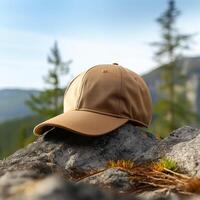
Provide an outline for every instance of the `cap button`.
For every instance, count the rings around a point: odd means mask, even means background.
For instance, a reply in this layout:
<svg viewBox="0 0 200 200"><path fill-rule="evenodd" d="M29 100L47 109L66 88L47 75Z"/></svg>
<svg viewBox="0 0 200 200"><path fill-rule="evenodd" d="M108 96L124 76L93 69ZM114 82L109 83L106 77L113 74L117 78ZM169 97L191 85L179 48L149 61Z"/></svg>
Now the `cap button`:
<svg viewBox="0 0 200 200"><path fill-rule="evenodd" d="M120 65L117 63L111 63L114 65Z"/></svg>

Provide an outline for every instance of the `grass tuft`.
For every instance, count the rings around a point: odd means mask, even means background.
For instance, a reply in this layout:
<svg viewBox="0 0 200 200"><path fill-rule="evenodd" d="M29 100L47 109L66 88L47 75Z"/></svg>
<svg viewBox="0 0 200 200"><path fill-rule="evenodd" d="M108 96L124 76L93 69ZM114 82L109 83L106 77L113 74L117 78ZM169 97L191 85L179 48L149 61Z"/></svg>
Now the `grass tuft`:
<svg viewBox="0 0 200 200"><path fill-rule="evenodd" d="M159 161L159 162L153 164L153 169L157 170L158 171L164 171L164 169L167 169L173 171L177 171L178 169L177 163L171 159L167 158L161 158Z"/></svg>
<svg viewBox="0 0 200 200"><path fill-rule="evenodd" d="M107 167L110 168L118 167L130 170L134 168L134 162L130 160L110 160L109 162L108 160Z"/></svg>

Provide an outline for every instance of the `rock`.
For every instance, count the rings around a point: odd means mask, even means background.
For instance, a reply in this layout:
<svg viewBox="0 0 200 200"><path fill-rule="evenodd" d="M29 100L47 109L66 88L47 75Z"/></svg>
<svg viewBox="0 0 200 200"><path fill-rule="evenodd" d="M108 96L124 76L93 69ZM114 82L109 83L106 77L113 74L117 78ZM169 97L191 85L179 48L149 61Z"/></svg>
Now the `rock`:
<svg viewBox="0 0 200 200"><path fill-rule="evenodd" d="M160 189L152 191L147 191L142 193L139 195L137 195L137 199L138 198L142 200L198 200L200 199L199 195L187 194L189 195L183 195L177 194L172 191L165 189Z"/></svg>
<svg viewBox="0 0 200 200"><path fill-rule="evenodd" d="M40 137L34 142L23 149L19 150L5 160L0 162L0 187L1 193L5 198L14 197L21 199L41 199L44 197L28 196L25 194L27 190L23 189L26 184L31 186L33 189L32 185L45 184L39 187L45 187L46 183L56 179L45 179L52 174L56 174L70 180L75 180L81 177L95 172L105 168L108 161L122 159L127 160L131 159L137 162L137 158L144 152L157 143L157 139L146 131L138 127L135 127L130 124L126 124L107 135L96 138L94 138L78 135L59 129L52 130ZM50 197L52 192L56 199L58 199L53 190L57 190L56 187L49 187L53 189L47 191ZM58 184L58 189L65 193L62 188L63 186ZM18 191L23 191L22 193L18 194ZM36 196L37 191L33 192ZM116 181L118 180L116 176Z"/></svg>
<svg viewBox="0 0 200 200"><path fill-rule="evenodd" d="M182 142L186 142L191 140L196 137L199 133L200 130L196 128L193 128L188 126L184 126L174 131L167 137L161 140L155 145L150 149L143 154L139 159L143 162L151 161L156 160L160 158L165 156L173 147L173 146Z"/></svg>
<svg viewBox="0 0 200 200"><path fill-rule="evenodd" d="M192 176L199 177L200 179L200 133L199 131L199 135L189 141L185 142L182 142L175 145L172 148L166 155L166 157L170 158L177 162L178 165L182 170L183 171Z"/></svg>
<svg viewBox="0 0 200 200"><path fill-rule="evenodd" d="M169 191L166 189L158 189L160 190L150 191L144 192L137 196L139 197L139 198L151 200L164 200L162 199L167 200L181 200L178 195L174 193Z"/></svg>
<svg viewBox="0 0 200 200"><path fill-rule="evenodd" d="M34 170L37 177L38 176L45 176L54 172L57 172L69 177L75 178L83 176L94 171L103 169L109 160L133 160L138 163L138 157L157 143L157 139L146 131L138 127L134 127L132 124L125 124L125 125L106 135L97 138L78 135L73 133L64 131L60 129L55 129L49 132L25 148L16 152L5 160L0 167L0 175L4 174L6 171L21 170Z"/></svg>
<svg viewBox="0 0 200 200"><path fill-rule="evenodd" d="M183 172L187 173L192 176L199 177L200 177L200 130L198 129L187 126L185 126L174 131L166 138L162 140L156 145L146 152L141 156L141 160L151 161L156 160L162 157L166 157L171 159L177 162L177 164Z"/></svg>
<svg viewBox="0 0 200 200"><path fill-rule="evenodd" d="M130 173L127 172L129 171L122 171L121 169L117 168L110 168L103 171L87 177L79 181L79 183L87 183L96 185L100 185L106 188L111 188L116 190L119 192L126 192L130 191L132 187L132 183L130 180Z"/></svg>
<svg viewBox="0 0 200 200"><path fill-rule="evenodd" d="M10 174L6 177L9 181L4 182L4 185L0 185L0 199L11 200L11 199L20 200L58 200L115 200L126 200L131 199L125 196L120 196L119 194L102 190L102 189L88 185L81 184L77 185L74 183L67 181L65 181L59 177L55 176L49 176L45 178L37 180L33 179L28 179L22 181L18 181L11 185L11 180L16 180L10 178L17 178ZM131 200L136 200L136 198L132 197Z"/></svg>
<svg viewBox="0 0 200 200"><path fill-rule="evenodd" d="M48 176L43 178L37 179L32 179L26 176L24 172L20 173L16 171L14 172L7 172L3 179L0 179L0 199L3 200L54 200L54 199L59 200L113 200L175 200L198 200L199 196L192 195L188 196L181 196L165 189L163 189L152 191L148 191L144 192L137 196L130 193L122 194L116 193L116 191L110 190L106 190L99 187L95 187L87 184L70 182L61 178L57 176ZM105 173L110 173L112 174L125 176L119 171L109 170ZM101 180L98 176L99 181L98 184L101 184ZM124 180L123 183L128 184ZM117 178L115 176L115 181ZM120 177L118 180L121 180ZM103 180L107 179L102 179Z"/></svg>
<svg viewBox="0 0 200 200"><path fill-rule="evenodd" d="M183 200L181 199L194 200L199 199L199 196L190 195L186 197L174 192L178 190L160 189L156 189L152 191L147 191L134 195L133 187L138 187L136 183L138 179L134 180L133 172L120 168L109 168L106 166L109 160L131 160L136 164L145 164L151 161L155 161L162 157L168 157L176 161L179 166L185 171L191 175L200 176L200 155L199 151L200 143L200 130L186 126L172 132L169 137L159 141L151 134L144 129L139 128L128 123L108 134L97 138L82 136L58 129L51 130L26 147L9 156L6 160L0 161L0 199L10 200L15 199L26 200L24 199L37 200L55 199L60 200L66 199L73 200L98 199L119 200L123 199L152 200L160 199L167 200ZM140 178L143 171L143 168L139 167L136 172ZM147 180L145 171L142 176ZM101 186L101 189L91 185Z"/></svg>

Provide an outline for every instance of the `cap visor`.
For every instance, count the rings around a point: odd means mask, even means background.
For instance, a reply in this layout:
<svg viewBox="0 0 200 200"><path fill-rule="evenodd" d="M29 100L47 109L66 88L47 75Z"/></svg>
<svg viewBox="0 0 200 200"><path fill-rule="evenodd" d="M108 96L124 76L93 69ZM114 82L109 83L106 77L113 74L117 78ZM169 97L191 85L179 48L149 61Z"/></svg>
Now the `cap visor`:
<svg viewBox="0 0 200 200"><path fill-rule="evenodd" d="M42 134L53 127L56 127L68 130L81 134L91 136L97 136L105 134L119 127L124 124L128 121L128 119L120 118L115 117L97 113L93 112L86 111L72 110L74 111L69 111L59 115L44 122L38 125L34 128L34 134L36 135L40 135Z"/></svg>

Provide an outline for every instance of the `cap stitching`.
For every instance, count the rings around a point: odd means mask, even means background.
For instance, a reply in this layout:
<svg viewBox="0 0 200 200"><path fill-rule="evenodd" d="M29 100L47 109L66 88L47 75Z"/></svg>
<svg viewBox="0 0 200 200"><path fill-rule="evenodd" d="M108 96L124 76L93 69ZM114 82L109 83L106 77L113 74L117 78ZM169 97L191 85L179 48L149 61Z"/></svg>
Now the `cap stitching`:
<svg viewBox="0 0 200 200"><path fill-rule="evenodd" d="M138 123L141 125L146 126L144 127L148 127L148 124L146 124L138 120L123 116L118 115L116 114L108 113L100 111L97 111L92 109L84 108L79 108L81 109L76 109L73 111L86 111L93 112L99 114L104 114L104 115L116 117L130 120L131 121Z"/></svg>
<svg viewBox="0 0 200 200"><path fill-rule="evenodd" d="M91 109L87 108L82 108L74 110L77 111L88 111L96 113L101 114L112 116L126 119L130 119L128 117L122 116L117 114L109 113L101 111Z"/></svg>

